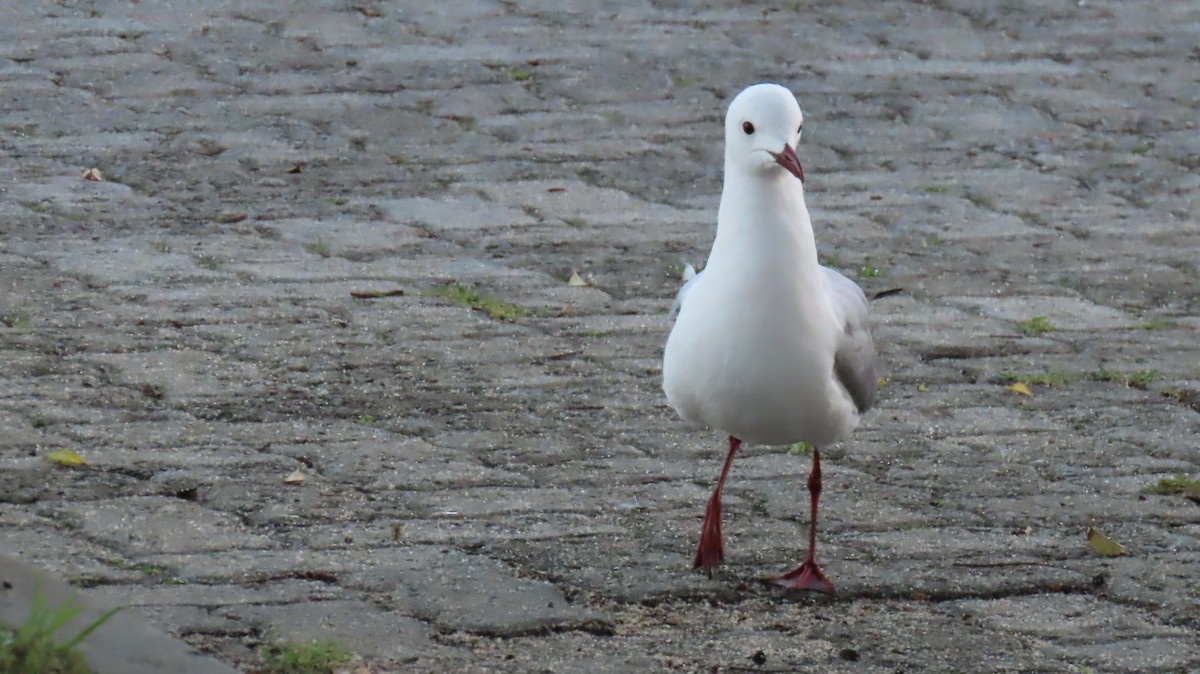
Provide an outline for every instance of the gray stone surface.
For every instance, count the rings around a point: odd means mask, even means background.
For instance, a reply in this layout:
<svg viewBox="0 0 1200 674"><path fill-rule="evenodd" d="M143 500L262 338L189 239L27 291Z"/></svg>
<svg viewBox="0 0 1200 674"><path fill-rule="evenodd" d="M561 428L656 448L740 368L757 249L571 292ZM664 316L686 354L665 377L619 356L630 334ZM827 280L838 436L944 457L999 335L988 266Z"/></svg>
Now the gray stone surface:
<svg viewBox="0 0 1200 674"><path fill-rule="evenodd" d="M86 585L99 601L127 605L193 646L245 670L262 642L329 633L363 655L374 671L1190 672L1200 670L1200 508L1185 496L1145 493L1166 476L1200 477L1200 225L1197 221L1200 9L1194 3L1020 2L668 3L341 2L69 2L12 3L0 28L0 535L4 551ZM727 484L727 567L716 580L688 573L704 501L720 467L721 438L678 422L659 392L659 358L681 263L702 260L712 237L721 176L721 117L731 95L757 80L781 81L799 94L807 125L800 149L822 258L873 290L906 289L872 305L887 377L878 408L850 440L826 451L821 554L841 593L836 599L785 596L754 581L795 564L806 519L806 460L777 449L747 447ZM509 323L438 297L435 289L454 281L529 312ZM1089 522L1129 549L1125 558L1098 558L1084 541ZM82 455L86 468L56 467L45 457L64 448ZM1013 377L1031 378L1031 398L1005 388ZM357 299L352 292L403 290L403 294ZM573 269L592 285L568 286Z"/></svg>
<svg viewBox="0 0 1200 674"><path fill-rule="evenodd" d="M232 674L235 670L167 635L131 611L120 610L107 618L78 644L74 649L97 674L160 674L164 672L176 672L180 674ZM88 595L37 567L3 556L0 560L0 624L17 627L27 623L32 605L41 605L53 615L65 605L79 608L74 618L60 627L56 634L63 642L68 641L103 618L111 606L91 601Z"/></svg>

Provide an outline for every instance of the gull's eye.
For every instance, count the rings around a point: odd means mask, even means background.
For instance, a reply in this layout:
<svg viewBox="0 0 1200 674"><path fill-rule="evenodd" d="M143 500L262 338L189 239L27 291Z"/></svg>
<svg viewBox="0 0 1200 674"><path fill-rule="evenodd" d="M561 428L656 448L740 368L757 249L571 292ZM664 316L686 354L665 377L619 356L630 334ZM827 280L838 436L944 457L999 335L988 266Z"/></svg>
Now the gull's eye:
<svg viewBox="0 0 1200 674"><path fill-rule="evenodd" d="M802 132L803 128L803 124L800 124L797 132L799 134Z"/></svg>
<svg viewBox="0 0 1200 674"><path fill-rule="evenodd" d="M755 132L755 127L751 122L747 121L743 123L742 128L746 135L751 135Z"/></svg>

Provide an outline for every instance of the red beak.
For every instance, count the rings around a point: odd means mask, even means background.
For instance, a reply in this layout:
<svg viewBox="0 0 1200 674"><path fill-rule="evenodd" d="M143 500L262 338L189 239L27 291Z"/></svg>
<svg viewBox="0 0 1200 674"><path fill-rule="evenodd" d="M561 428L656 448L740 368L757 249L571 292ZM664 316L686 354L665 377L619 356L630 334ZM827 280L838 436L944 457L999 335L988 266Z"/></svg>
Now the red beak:
<svg viewBox="0 0 1200 674"><path fill-rule="evenodd" d="M793 149L790 145L785 143L783 151L779 153L772 152L770 153L778 163L786 169L803 183L804 179L803 169L798 158Z"/></svg>

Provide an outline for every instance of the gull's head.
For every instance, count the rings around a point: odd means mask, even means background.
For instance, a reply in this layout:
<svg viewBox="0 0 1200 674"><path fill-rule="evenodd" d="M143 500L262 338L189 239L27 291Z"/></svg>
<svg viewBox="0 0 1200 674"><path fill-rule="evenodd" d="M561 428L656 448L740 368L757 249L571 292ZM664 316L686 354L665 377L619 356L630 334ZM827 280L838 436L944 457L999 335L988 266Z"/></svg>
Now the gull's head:
<svg viewBox="0 0 1200 674"><path fill-rule="evenodd" d="M787 88L774 84L756 84L742 91L730 104L725 121L726 165L746 172L760 174L787 171L803 182L804 178L803 170L795 152L801 133L803 116L795 97Z"/></svg>

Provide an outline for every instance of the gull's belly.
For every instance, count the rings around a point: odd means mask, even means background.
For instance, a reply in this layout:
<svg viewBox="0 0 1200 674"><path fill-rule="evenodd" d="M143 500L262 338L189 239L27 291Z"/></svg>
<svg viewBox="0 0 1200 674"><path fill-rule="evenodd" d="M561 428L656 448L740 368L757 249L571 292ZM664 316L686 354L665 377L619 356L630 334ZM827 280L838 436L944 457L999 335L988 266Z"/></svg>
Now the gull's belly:
<svg viewBox="0 0 1200 674"><path fill-rule="evenodd" d="M769 329L743 329L721 332L704 320L687 320L682 314L668 341L664 367L664 386L668 399L684 418L714 428L755 444L777 445L805 441L825 446L848 434L857 423L857 410L833 378L833 344L829 335L807 327L800 321L779 323L777 314L763 318L774 325Z"/></svg>

